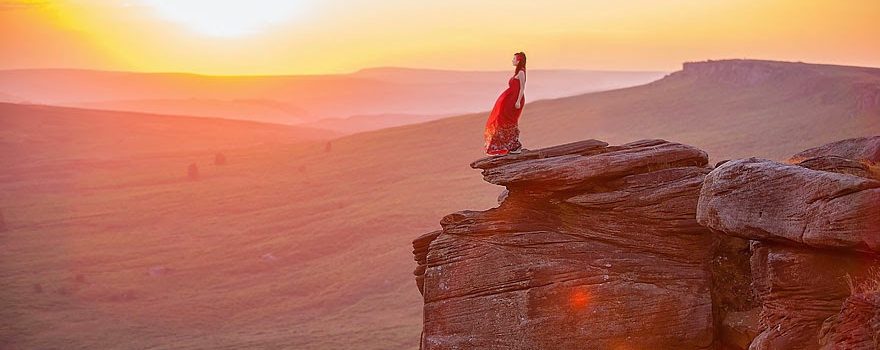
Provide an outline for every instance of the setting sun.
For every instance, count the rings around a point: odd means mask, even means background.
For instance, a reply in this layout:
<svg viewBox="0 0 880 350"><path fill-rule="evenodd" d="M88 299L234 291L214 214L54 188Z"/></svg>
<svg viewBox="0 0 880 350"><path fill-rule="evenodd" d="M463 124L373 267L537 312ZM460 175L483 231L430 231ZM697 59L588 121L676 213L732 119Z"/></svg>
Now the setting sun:
<svg viewBox="0 0 880 350"><path fill-rule="evenodd" d="M510 53L521 50L532 54L531 68L549 68L674 70L684 61L720 57L748 57L862 65L878 65L878 45L870 45L877 36L876 18L880 5L867 1L855 3L780 1L658 2L642 0L613 5L597 1L555 0L551 2L420 2L396 0L377 2L332 0L321 1L243 0L142 0L120 1L88 0L0 1L0 29L11 34L0 41L0 51L17 54L0 56L0 68L40 68L65 67L141 71L179 71L222 75L343 73L374 66L395 66L475 70L505 69ZM528 17L527 25L513 24L512 18Z"/></svg>
<svg viewBox="0 0 880 350"><path fill-rule="evenodd" d="M162 17L168 20L179 23L201 34L219 37L237 37L255 34L265 30L269 27L290 19L302 10L303 4L298 1L272 0L229 1L198 0L182 1L156 0L141 0L144 4L154 9Z"/></svg>

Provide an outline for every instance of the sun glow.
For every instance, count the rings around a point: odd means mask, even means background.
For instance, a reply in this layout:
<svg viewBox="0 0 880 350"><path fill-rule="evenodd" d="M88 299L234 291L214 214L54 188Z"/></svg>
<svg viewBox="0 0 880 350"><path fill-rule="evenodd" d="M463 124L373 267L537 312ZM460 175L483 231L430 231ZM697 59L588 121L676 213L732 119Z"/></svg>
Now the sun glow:
<svg viewBox="0 0 880 350"><path fill-rule="evenodd" d="M302 11L303 5L300 1L291 0L147 0L140 0L146 5L154 9L163 18L183 25L201 34L218 37L239 37L256 34L290 19Z"/></svg>
<svg viewBox="0 0 880 350"><path fill-rule="evenodd" d="M873 45L880 32L876 19L880 13L880 0L837 1L757 0L704 1L682 0L635 0L620 2L587 0L509 1L315 0L0 0L0 33L14 33L0 37L0 69L60 67L144 71L178 71L223 75L348 73L365 67L394 66L472 70L504 70L511 51L530 52L530 67L626 70L678 70L683 61L740 57L880 67L880 45ZM528 26L514 25L512 19L528 17Z"/></svg>

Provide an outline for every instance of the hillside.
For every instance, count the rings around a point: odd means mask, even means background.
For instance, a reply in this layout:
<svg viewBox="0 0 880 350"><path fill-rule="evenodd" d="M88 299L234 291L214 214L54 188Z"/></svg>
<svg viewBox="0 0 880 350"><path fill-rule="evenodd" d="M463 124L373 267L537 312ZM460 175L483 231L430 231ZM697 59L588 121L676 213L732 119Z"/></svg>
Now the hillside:
<svg viewBox="0 0 880 350"><path fill-rule="evenodd" d="M329 118L297 125L316 128L336 131L346 134L351 134L360 132L376 130L398 126L423 122L449 117L449 115L427 115L427 116L407 114L377 114L373 115L357 115L344 118Z"/></svg>
<svg viewBox="0 0 880 350"><path fill-rule="evenodd" d="M8 102L25 102L99 109L182 115L209 116L291 124L303 123L330 118L342 118L357 115L406 114L424 117L480 111L490 106L499 92L505 88L511 71L475 72L392 68L365 70L349 74L285 76L211 76L175 73L138 73L57 69L15 70L0 71L0 100L5 93L11 95ZM530 73L528 95L531 100L560 97L647 83L661 76L661 72L614 72L567 70L535 70ZM403 118L400 122L411 123Z"/></svg>
<svg viewBox="0 0 880 350"><path fill-rule="evenodd" d="M218 99L204 99L190 98L188 99L154 99L103 101L74 103L78 107L94 109L118 111L133 111L147 113L195 116L224 118L283 124L302 124L309 118L307 111L287 104L269 100L249 99L222 100Z"/></svg>
<svg viewBox="0 0 880 350"><path fill-rule="evenodd" d="M684 69L652 83L637 87L528 103L521 121L522 139L526 148L535 148L594 137L615 144L652 137L670 139L697 146L707 151L714 160L752 155L780 159L809 146L846 138L851 135L874 135L880 126L880 69L749 60L731 60L685 64ZM420 128L443 130L466 130L471 135L460 135L463 141L471 143L461 149L479 148L484 120L483 115L469 115L387 132L414 133ZM353 136L361 142L384 139L386 134L373 133Z"/></svg>
<svg viewBox="0 0 880 350"><path fill-rule="evenodd" d="M484 183L468 164L481 157L483 112L351 135L333 140L329 152L325 145L265 145L228 150L229 165L214 168L210 155L104 160L89 168L32 176L24 175L0 182L0 206L8 229L0 237L4 251L0 283L6 287L0 302L11 307L0 309L0 339L22 348L93 348L97 347L183 349L227 346L314 349L343 349L356 342L363 349L417 348L421 321L421 297L413 286L411 239L438 228L437 218L461 209L483 209L495 206L499 187ZM781 160L801 150L839 139L880 134L880 109L876 103L880 84L880 69L737 60L686 64L683 70L647 85L526 104L522 119L522 139L527 149L592 138L620 144L643 138L659 138L692 145L708 152L710 162L734 157L757 156ZM195 161L204 169L200 182L181 181L186 164ZM100 337L90 330L102 328Z"/></svg>
<svg viewBox="0 0 880 350"><path fill-rule="evenodd" d="M38 163L45 164L53 161L118 159L147 155L176 154L199 151L208 152L266 144L290 144L330 139L338 134L327 130L238 120L107 111L48 106L0 103L0 166L18 168Z"/></svg>

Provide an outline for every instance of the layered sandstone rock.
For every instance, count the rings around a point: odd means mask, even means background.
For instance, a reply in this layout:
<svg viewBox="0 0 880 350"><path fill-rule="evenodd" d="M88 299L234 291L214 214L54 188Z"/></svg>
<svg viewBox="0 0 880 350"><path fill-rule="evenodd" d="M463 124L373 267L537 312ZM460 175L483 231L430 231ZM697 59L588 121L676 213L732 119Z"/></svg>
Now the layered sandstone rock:
<svg viewBox="0 0 880 350"><path fill-rule="evenodd" d="M692 147L659 140L645 140L616 147L590 140L508 156L480 159L471 166L483 170L484 180L507 187L499 198L500 206L486 211L461 211L442 218L442 229L421 236L412 243L417 262L416 281L425 303L421 349L594 349L637 348L664 349L877 349L880 336L880 179L878 169L880 136L835 142L799 153L786 164L754 158L721 162L710 173L705 153Z"/></svg>
<svg viewBox="0 0 880 350"><path fill-rule="evenodd" d="M842 140L803 151L791 157L788 162L812 169L853 175L876 180L880 180L880 136L872 136Z"/></svg>
<svg viewBox="0 0 880 350"><path fill-rule="evenodd" d="M790 163L798 163L811 158L826 156L834 156L859 161L865 161L880 165L880 136L873 136L871 137L865 137L849 139L834 142L800 152L789 159Z"/></svg>
<svg viewBox="0 0 880 350"><path fill-rule="evenodd" d="M844 349L855 350L870 350L880 348L880 291L874 291L858 293L847 298L842 305L840 312L825 321L819 335L819 339L822 350Z"/></svg>
<svg viewBox="0 0 880 350"><path fill-rule="evenodd" d="M855 160L836 156L819 156L817 157L809 158L799 162L798 165L809 169L847 174L871 179L880 180L880 167L874 166L868 162Z"/></svg>
<svg viewBox="0 0 880 350"><path fill-rule="evenodd" d="M703 186L697 220L710 228L743 238L788 243L796 243L819 248L843 248L871 252L880 252L880 236L876 233L880 223L880 181L851 175L824 171L817 171L801 166L784 164L762 159L751 158L727 162L715 169L707 178Z"/></svg>
<svg viewBox="0 0 880 350"><path fill-rule="evenodd" d="M820 250L773 243L756 243L753 251L752 270L755 288L762 305L761 320L762 332L752 343L750 349L819 349L819 331L826 319L838 313L842 303L850 294L846 276L863 273L867 264L857 256L828 250Z"/></svg>
<svg viewBox="0 0 880 350"><path fill-rule="evenodd" d="M713 304L711 265L715 236L695 220L699 190L708 171L706 154L697 148L659 140L646 140L616 147L591 140L508 156L482 159L473 163L489 182L505 186L509 192L498 207L484 211L459 211L441 219L442 230L429 233L413 241L415 257L419 265L414 274L424 298L424 322L421 349L707 349L717 347L718 306Z"/></svg>
<svg viewBox="0 0 880 350"><path fill-rule="evenodd" d="M837 142L803 152L789 160L795 164L784 164L755 158L729 161L714 169L706 178L702 187L696 219L709 228L729 235L752 240L751 270L754 289L761 305L761 332L750 345L750 349L836 349L862 348L847 345L874 342L861 334L871 334L870 339L875 339L876 333L850 315L865 315L863 303L854 311L840 310L845 301L853 298L853 280L863 280L869 277L871 270L880 267L877 255L880 251L880 181L874 180L871 172L874 137Z"/></svg>

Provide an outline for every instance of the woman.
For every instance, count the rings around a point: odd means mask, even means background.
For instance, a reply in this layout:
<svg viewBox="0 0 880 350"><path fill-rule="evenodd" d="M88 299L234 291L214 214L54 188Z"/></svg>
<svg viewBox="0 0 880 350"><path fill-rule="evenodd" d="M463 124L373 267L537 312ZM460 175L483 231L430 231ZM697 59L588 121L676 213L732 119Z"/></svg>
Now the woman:
<svg viewBox="0 0 880 350"><path fill-rule="evenodd" d="M514 74L509 80L507 89L499 96L487 121L484 134L485 142L485 150L487 154L492 155L516 154L522 152L522 146L518 139L519 138L518 121L525 103L524 96L524 91L526 79L526 55L522 52L514 54L512 64L516 66Z"/></svg>

